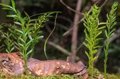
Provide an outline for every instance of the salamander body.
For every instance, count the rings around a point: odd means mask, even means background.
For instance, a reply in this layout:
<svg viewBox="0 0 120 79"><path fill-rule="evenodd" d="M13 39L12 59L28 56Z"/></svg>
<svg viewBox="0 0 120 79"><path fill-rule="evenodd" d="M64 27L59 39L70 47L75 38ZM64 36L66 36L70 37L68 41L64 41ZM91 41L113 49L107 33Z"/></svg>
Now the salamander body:
<svg viewBox="0 0 120 79"><path fill-rule="evenodd" d="M28 61L28 69L34 74L38 76L46 76L56 74L70 74L81 75L87 77L87 71L85 66L81 61L77 63L73 63L61 60L48 60L42 61L32 58L31 57ZM84 79L86 79L85 77Z"/></svg>
<svg viewBox="0 0 120 79"><path fill-rule="evenodd" d="M61 74L74 74L80 76L84 77L83 78L83 79L87 79L88 77L87 70L84 64L80 61L78 63L74 63L62 60L46 60L42 61L37 59L31 58L29 58L27 64L28 69L33 75L40 76L56 75ZM23 74L25 70L24 67L24 62L22 58L16 53L8 53L10 54L4 53L0 53L0 71L1 71L10 75L19 75Z"/></svg>

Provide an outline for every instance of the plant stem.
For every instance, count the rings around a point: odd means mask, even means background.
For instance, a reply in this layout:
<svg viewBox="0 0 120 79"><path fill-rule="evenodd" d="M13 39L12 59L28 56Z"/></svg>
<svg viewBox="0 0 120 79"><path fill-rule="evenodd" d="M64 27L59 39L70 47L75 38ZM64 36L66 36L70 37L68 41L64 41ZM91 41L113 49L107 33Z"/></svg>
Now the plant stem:
<svg viewBox="0 0 120 79"><path fill-rule="evenodd" d="M92 54L91 53L90 51L91 57L90 55L89 65L88 70L89 68L90 79L93 79L94 69L94 61L92 59L94 58Z"/></svg>
<svg viewBox="0 0 120 79"><path fill-rule="evenodd" d="M110 44L109 39L108 37L106 40L106 41L105 45L106 43L104 51L105 51L105 52L104 65L104 75L105 79L107 79L107 66L108 54L109 42Z"/></svg>
<svg viewBox="0 0 120 79"><path fill-rule="evenodd" d="M24 60L25 64L24 65L25 73L27 76L28 72L27 61L27 57L24 57Z"/></svg>
<svg viewBox="0 0 120 79"><path fill-rule="evenodd" d="M104 27L105 26L99 27L99 20L100 8L95 5L91 8L91 13L87 12L89 13L85 14L84 24L85 28L84 33L85 31L85 38L86 36L84 44L87 48L89 50L85 51L85 52L88 58L89 62L89 67L88 68L90 76L90 79L93 79L94 73L94 62L96 61L97 57L95 56L97 53L99 47L100 47L99 43L101 39L100 36L102 32L102 30Z"/></svg>
<svg viewBox="0 0 120 79"><path fill-rule="evenodd" d="M115 27L114 27L116 23L116 12L118 5L118 3L116 2L112 5L111 10L109 13L108 15L107 13L107 23L106 21L107 25L106 23L106 28L105 32L106 38L104 52L105 52L104 55L105 53L104 64L104 75L105 79L107 79L107 65L108 55L108 51L110 43L110 39L115 29Z"/></svg>

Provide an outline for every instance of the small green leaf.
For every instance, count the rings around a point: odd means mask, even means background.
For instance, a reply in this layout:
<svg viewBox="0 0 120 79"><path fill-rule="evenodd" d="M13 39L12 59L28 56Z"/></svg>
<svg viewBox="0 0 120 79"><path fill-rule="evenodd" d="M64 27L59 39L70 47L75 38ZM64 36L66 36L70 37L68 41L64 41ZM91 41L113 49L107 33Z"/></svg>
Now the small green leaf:
<svg viewBox="0 0 120 79"><path fill-rule="evenodd" d="M97 56L93 58L93 61L97 60L99 58Z"/></svg>
<svg viewBox="0 0 120 79"><path fill-rule="evenodd" d="M7 15L7 17L17 18L16 17L18 16L14 15Z"/></svg>
<svg viewBox="0 0 120 79"><path fill-rule="evenodd" d="M33 49L32 49L27 52L27 56L33 52Z"/></svg>
<svg viewBox="0 0 120 79"><path fill-rule="evenodd" d="M30 40L30 41L26 43L26 47L30 47L31 43L32 45L33 40Z"/></svg>
<svg viewBox="0 0 120 79"><path fill-rule="evenodd" d="M15 29L18 33L23 34L25 33L23 31L19 29Z"/></svg>
<svg viewBox="0 0 120 79"><path fill-rule="evenodd" d="M88 52L85 51L85 54L88 56L86 57L90 57L88 53Z"/></svg>
<svg viewBox="0 0 120 79"><path fill-rule="evenodd" d="M14 9L15 7L15 1L13 0L11 0L12 6Z"/></svg>
<svg viewBox="0 0 120 79"><path fill-rule="evenodd" d="M4 10L8 10L9 12L10 8L6 7L3 7L2 9Z"/></svg>
<svg viewBox="0 0 120 79"><path fill-rule="evenodd" d="M1 3L0 4L1 6L5 8L13 8L11 6Z"/></svg>
<svg viewBox="0 0 120 79"><path fill-rule="evenodd" d="M23 44L19 43L18 44L21 48L25 48L25 46Z"/></svg>
<svg viewBox="0 0 120 79"><path fill-rule="evenodd" d="M17 25L20 25L21 27L21 23L16 21L17 22L13 22Z"/></svg>
<svg viewBox="0 0 120 79"><path fill-rule="evenodd" d="M22 38L20 37L18 38L20 42L25 44L26 42L27 41Z"/></svg>

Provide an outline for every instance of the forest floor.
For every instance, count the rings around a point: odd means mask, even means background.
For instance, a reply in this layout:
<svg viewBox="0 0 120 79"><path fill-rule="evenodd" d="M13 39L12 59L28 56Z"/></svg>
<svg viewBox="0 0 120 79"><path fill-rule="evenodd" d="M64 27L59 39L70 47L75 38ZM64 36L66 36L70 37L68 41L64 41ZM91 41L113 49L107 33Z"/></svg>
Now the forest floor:
<svg viewBox="0 0 120 79"><path fill-rule="evenodd" d="M0 79L83 79L81 77L77 77L69 75L61 75L49 76L43 77L39 77L28 75L14 76L15 77L11 76L13 77L9 76L6 76L2 75L1 74ZM120 74L107 74L108 78L109 79L120 79ZM99 79L97 77L93 79ZM101 79L101 78L100 77L100 79Z"/></svg>

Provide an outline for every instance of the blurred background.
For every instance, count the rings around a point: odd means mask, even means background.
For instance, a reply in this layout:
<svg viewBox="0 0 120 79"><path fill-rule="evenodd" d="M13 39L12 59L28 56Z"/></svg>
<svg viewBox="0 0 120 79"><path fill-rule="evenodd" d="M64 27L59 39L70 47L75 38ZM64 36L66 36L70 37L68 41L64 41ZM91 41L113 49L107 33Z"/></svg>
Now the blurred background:
<svg viewBox="0 0 120 79"><path fill-rule="evenodd" d="M61 12L57 17L56 27L53 33L50 37L47 43L47 47L46 52L47 50L48 59L62 59L66 60L67 57L75 54L76 55L75 57L79 60L81 60L87 65L88 60L87 57L84 52L86 48L85 48L83 44L85 36L84 33L84 28L83 23L81 20L83 17L83 13L88 12L93 4L97 4L98 6L102 8L99 19L100 19L101 22L105 22L106 20L106 14L110 11L112 4L116 1L120 3L120 0L15 0L17 8L23 15L24 17L24 12L28 13L30 16L41 13L52 11L59 11ZM117 20L116 29L112 37L111 38L111 43L109 51L108 63L108 69L109 73L120 73L120 6L119 4L117 12ZM35 52L34 57L40 59L46 59L43 49L44 43L46 39L54 28L54 21L55 17L54 16L47 22L46 22L45 26L42 28L44 37L36 46L35 48ZM0 24L8 25L14 22L9 18L6 18L6 14L10 12L4 12L0 6ZM99 53L99 57L95 64L96 64L96 66L99 70L103 71L103 65L104 53L102 48L98 51ZM2 40L0 43L0 52L4 52L4 45L2 45ZM9 4L10 2L10 0L0 0L1 3ZM104 38L101 42L101 44L104 44ZM77 30L75 30L75 24L78 23L76 26L77 28ZM76 10L77 8L77 6L81 8L78 10ZM72 47L75 47L76 50L72 49ZM76 19L77 19L76 16L79 17L77 21ZM79 1L81 1L80 4L79 3L78 5ZM75 33L75 37L74 35Z"/></svg>

